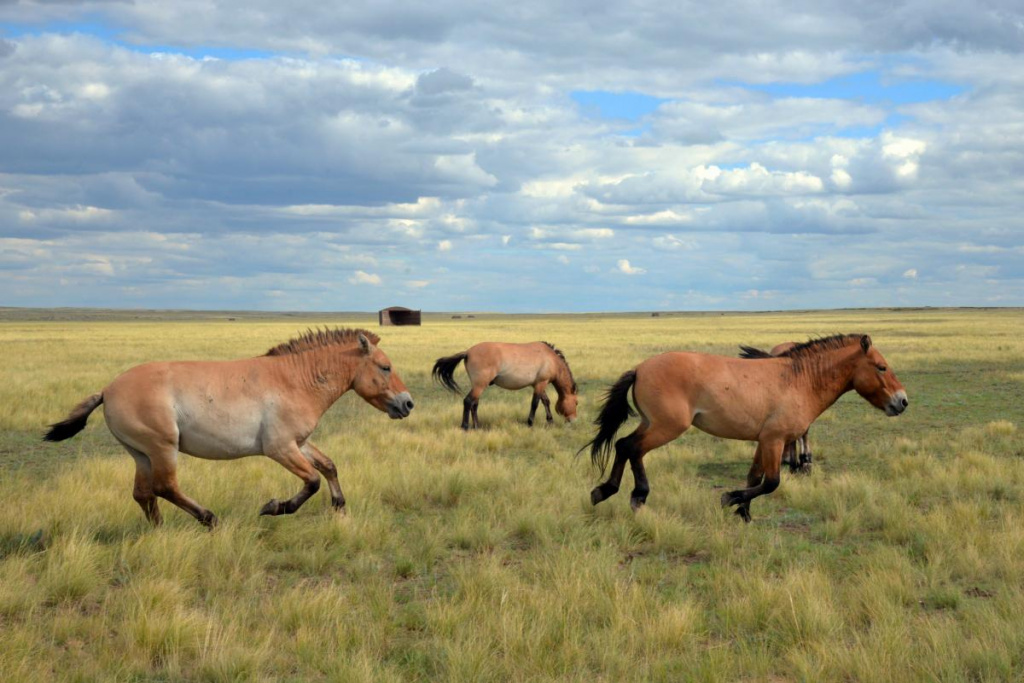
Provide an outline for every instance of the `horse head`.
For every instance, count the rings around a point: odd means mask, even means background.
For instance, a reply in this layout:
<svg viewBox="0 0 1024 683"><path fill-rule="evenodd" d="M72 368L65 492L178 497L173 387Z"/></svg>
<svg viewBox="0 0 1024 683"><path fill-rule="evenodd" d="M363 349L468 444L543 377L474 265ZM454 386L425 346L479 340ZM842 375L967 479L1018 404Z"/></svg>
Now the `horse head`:
<svg viewBox="0 0 1024 683"><path fill-rule="evenodd" d="M393 419L401 419L409 415L414 406L411 396L398 374L392 367L391 362L387 355L374 344L361 332L358 336L359 350L359 361L354 369L353 388L358 395L377 409L387 413Z"/></svg>
<svg viewBox="0 0 1024 683"><path fill-rule="evenodd" d="M884 411L889 416L897 416L903 413L909 404L906 391L880 352L872 344L871 338L867 335L863 335L860 340L860 348L857 354L852 380L854 390L875 407Z"/></svg>

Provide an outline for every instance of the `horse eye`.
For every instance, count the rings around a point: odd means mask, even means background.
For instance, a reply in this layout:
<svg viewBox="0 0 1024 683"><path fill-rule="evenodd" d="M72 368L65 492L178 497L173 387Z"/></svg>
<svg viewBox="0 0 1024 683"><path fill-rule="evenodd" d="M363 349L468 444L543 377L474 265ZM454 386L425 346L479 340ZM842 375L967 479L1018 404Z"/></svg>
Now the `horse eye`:
<svg viewBox="0 0 1024 683"><path fill-rule="evenodd" d="M391 371L391 367L389 366L381 366L381 370L384 372L389 372Z"/></svg>
<svg viewBox="0 0 1024 683"><path fill-rule="evenodd" d="M883 373L887 370L886 366L882 365L878 365L877 368L879 372L883 372Z"/></svg>

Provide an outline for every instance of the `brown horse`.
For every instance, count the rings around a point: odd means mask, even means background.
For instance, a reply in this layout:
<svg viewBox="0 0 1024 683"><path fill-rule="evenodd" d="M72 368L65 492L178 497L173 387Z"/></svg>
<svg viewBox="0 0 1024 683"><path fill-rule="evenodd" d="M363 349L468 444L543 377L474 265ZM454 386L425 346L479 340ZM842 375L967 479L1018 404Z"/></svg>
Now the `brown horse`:
<svg viewBox="0 0 1024 683"><path fill-rule="evenodd" d="M463 430L469 430L471 414L473 428L479 428L477 410L480 396L489 384L512 390L533 386L534 390L527 424L532 426L539 402L544 404L548 424L553 421L549 399L545 391L549 383L554 385L557 394L556 411L571 423L577 415L578 388L568 364L562 352L548 342L517 343L483 342L475 345L466 351L437 360L432 371L434 379L453 392L460 393L460 389L452 374L461 362L465 361L472 387L465 397L462 425Z"/></svg>
<svg viewBox="0 0 1024 683"><path fill-rule="evenodd" d="M633 414L628 398L630 388L642 421L635 432L615 442L615 458L608 480L591 491L591 502L596 505L618 491L626 462L631 463L635 484L630 501L634 511L645 504L650 489L642 459L646 453L677 438L692 425L717 437L754 441L758 444L747 478L747 488L723 493L722 506L738 505L736 513L748 522L750 500L773 491L779 485L781 458L785 445L806 432L813 421L842 395L852 389L889 416L901 415L908 406L907 393L868 335L836 335L801 343L778 357L753 361L699 353L666 353L647 359L611 386L596 422L599 431L590 444L592 462L604 473L616 431Z"/></svg>
<svg viewBox="0 0 1024 683"><path fill-rule="evenodd" d="M782 462L789 467L790 471L794 473L810 474L812 467L813 457L809 447L807 431L801 437L794 442L787 443L783 456ZM796 347L798 342L789 341L776 345L768 352L752 347L741 345L740 358L751 359L777 357Z"/></svg>
<svg viewBox="0 0 1024 683"><path fill-rule="evenodd" d="M105 420L110 431L136 461L134 497L152 524L162 523L157 497L162 497L194 516L201 523L212 528L218 521L213 513L182 493L177 483L176 462L178 451L206 459L225 460L263 453L303 480L305 486L288 501L271 500L261 508L260 515L292 514L320 488L320 473L328 480L334 509L343 510L345 503L334 463L308 439L324 413L343 394L350 390L395 420L408 416L413 407L411 397L386 355L376 345L380 338L366 330L334 329L312 331L269 350L264 356L232 361L153 362L133 367L115 378L106 388L81 402L64 421L52 425L44 440L59 441L70 438L83 429L90 413L102 403L105 407Z"/></svg>

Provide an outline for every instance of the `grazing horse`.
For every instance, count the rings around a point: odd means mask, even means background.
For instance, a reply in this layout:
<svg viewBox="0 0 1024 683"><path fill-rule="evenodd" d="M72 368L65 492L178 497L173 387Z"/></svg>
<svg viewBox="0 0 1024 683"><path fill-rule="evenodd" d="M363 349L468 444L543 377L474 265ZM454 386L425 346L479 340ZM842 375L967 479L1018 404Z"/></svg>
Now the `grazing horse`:
<svg viewBox="0 0 1024 683"><path fill-rule="evenodd" d="M671 441L693 426L717 437L754 441L758 444L747 478L747 488L723 493L722 506L738 505L736 513L749 522L750 500L773 491L779 486L781 458L786 444L802 436L816 418L850 389L890 416L900 415L909 406L906 391L868 336L850 334L813 339L773 358L750 360L695 353L673 352L651 357L621 376L609 389L597 420L598 434L581 451L590 445L592 462L604 473L615 433L634 411L629 404L630 389L642 422L633 433L615 442L615 458L608 480L593 489L590 502L595 505L617 492L627 460L631 465L635 483L630 503L634 511L646 503L649 486L643 462L645 454Z"/></svg>
<svg viewBox="0 0 1024 683"><path fill-rule="evenodd" d="M783 454L783 464L787 465L792 473L810 474L812 467L813 457L809 447L807 431L800 438L787 444ZM777 357L796 347L799 343L790 341L776 345L768 352L752 347L741 345L740 358L751 359Z"/></svg>
<svg viewBox="0 0 1024 683"><path fill-rule="evenodd" d="M548 424L553 421L549 399L545 391L549 383L553 384L558 395L556 411L571 423L577 416L578 388L564 354L549 342L517 343L484 342L475 345L466 351L437 360L432 370L433 378L454 393L462 393L452 374L463 360L473 388L465 395L462 425L463 430L469 430L471 414L473 428L479 428L477 410L480 396L489 384L512 390L518 390L531 385L534 389L527 425L532 426L539 402L544 404Z"/></svg>
<svg viewBox="0 0 1024 683"><path fill-rule="evenodd" d="M312 331L272 348L264 356L232 361L154 362L136 366L122 373L101 391L82 401L64 421L52 425L43 440L60 441L72 437L85 427L89 414L101 404L105 404L105 420L110 431L134 459L136 466L134 497L150 522L156 525L162 521L156 497L164 498L194 516L201 524L212 528L218 522L215 515L180 491L175 470L178 451L205 459L226 460L263 453L303 480L303 488L287 501L269 500L259 515L291 514L320 489L320 473L328 480L334 509L342 511L345 503L334 463L308 439L326 410L349 389L395 420L408 416L413 407L412 398L385 354L376 346L380 338L366 330L331 329Z"/></svg>

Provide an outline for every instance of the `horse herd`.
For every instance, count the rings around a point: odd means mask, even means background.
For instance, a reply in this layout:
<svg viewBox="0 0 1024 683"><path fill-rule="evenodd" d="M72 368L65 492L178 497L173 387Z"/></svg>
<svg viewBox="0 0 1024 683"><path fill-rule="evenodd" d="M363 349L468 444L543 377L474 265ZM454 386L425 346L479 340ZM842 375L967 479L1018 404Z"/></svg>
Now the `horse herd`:
<svg viewBox="0 0 1024 683"><path fill-rule="evenodd" d="M136 466L133 496L153 525L162 521L157 499L164 498L209 527L216 526L216 515L180 491L175 472L178 452L218 461L264 454L304 481L300 491L286 500L271 499L261 508L260 515L291 514L319 490L321 474L327 480L334 509L343 510L345 501L334 463L308 439L322 416L339 397L350 390L395 420L408 417L415 403L372 332L352 328L309 331L276 347L259 357L229 361L152 362L130 368L73 409L66 419L50 426L45 441L62 441L82 431L91 412L103 403L107 427L133 458ZM686 352L667 352L645 360L611 384L596 420L597 433L585 447L603 476L615 445L609 477L590 493L594 506L617 492L628 461L635 479L630 502L634 511L645 504L650 489L643 462L645 454L671 441L693 426L715 436L757 442L746 488L723 493L722 504L750 522L750 500L777 489L784 454L793 468L811 463L805 437L811 423L843 394L852 390L891 417L901 414L909 406L905 389L867 335L847 333L782 345L769 352L743 346L741 358ZM479 428L477 412L480 395L490 384L509 389L534 388L528 421L532 426L538 405L544 404L548 423L553 420L546 388L551 383L557 392L556 411L570 422L576 418L578 387L563 353L547 342L520 344L487 342L436 361L432 376L450 391L460 391L453 372L464 362L472 385L463 402L462 429ZM640 424L629 436L613 439L624 422L639 413ZM801 463L796 462L796 442L802 442Z"/></svg>

